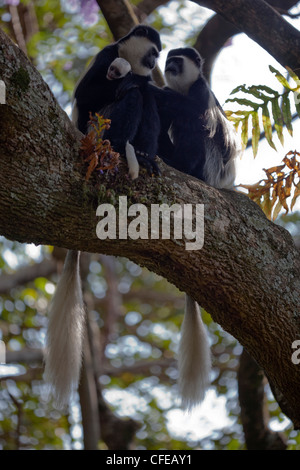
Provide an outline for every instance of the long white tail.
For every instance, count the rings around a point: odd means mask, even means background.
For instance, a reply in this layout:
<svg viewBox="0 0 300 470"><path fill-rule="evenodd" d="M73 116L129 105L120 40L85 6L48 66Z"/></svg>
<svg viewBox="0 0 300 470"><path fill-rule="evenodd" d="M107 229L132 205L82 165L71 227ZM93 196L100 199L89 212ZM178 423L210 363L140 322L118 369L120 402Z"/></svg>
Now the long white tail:
<svg viewBox="0 0 300 470"><path fill-rule="evenodd" d="M72 251L68 251L65 262L63 271L50 307L50 314L47 336L47 344L45 362L45 379L49 384L52 390L57 405L61 407L67 405L73 392L77 387L79 381L82 357L82 346L85 323L85 312L82 295L82 290L79 269L80 252Z"/></svg>
<svg viewBox="0 0 300 470"><path fill-rule="evenodd" d="M185 300L186 304L185 309L185 313L182 326L178 360L179 377L178 382L183 408L189 410L201 402L204 398L206 390L210 382L211 363L210 348L206 331L202 319L200 310L198 304L190 297L186 295Z"/></svg>

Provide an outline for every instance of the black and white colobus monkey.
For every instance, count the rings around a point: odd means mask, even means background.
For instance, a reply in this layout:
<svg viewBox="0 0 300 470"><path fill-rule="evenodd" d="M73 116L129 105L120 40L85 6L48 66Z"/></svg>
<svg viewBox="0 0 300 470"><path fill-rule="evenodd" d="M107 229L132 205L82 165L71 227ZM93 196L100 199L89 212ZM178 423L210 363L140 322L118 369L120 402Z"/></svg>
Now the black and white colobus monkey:
<svg viewBox="0 0 300 470"><path fill-rule="evenodd" d="M202 74L202 58L194 48L178 48L170 51L167 57L165 69L165 75L168 86L161 90L156 88L156 94L161 122L158 155L169 165L177 169L200 179L217 188L232 188L235 177L235 160L237 153L237 145L234 133L220 105ZM195 301L186 295L186 305L178 356L179 368L179 387L185 408L191 408L203 400L206 389L210 382L211 359L209 343L199 307Z"/></svg>
<svg viewBox="0 0 300 470"><path fill-rule="evenodd" d="M94 113L109 109L109 113L112 124L105 137L112 140L116 150L125 154L127 142L133 145L139 162L153 172L158 172L154 160L157 148L157 139L160 131L159 120L153 89L149 84L152 70L155 66L161 47L159 32L148 26L138 25L129 34L113 44L106 47L98 53L77 85L74 92L72 120L82 133L86 133L89 120L89 113ZM64 405L68 403L73 390L77 388L81 366L83 333L85 328L85 313L79 271L80 252L68 251L63 271L51 304L47 334L47 342L45 362L45 378L53 390L57 405ZM119 80L107 75L112 62L118 57L126 60L131 65L132 77L124 77Z"/></svg>
<svg viewBox="0 0 300 470"><path fill-rule="evenodd" d="M86 133L90 114L98 113L103 114L111 120L111 128L105 132L104 137L110 141L117 152L124 154L126 143L130 143L134 146L139 163L147 168L150 173L160 173L154 160L157 152L157 143L160 130L159 116L153 90L150 86L151 74L161 50L161 44L158 32L150 26L138 25L128 35L99 52L82 78L77 85L74 92L74 103L72 119L82 133ZM124 59L130 64L132 74L118 80L110 80L107 74L109 67L117 57Z"/></svg>
<svg viewBox="0 0 300 470"><path fill-rule="evenodd" d="M203 60L198 52L192 48L180 48L169 51L166 62L165 71L166 82L168 86L162 90L157 89L156 93L161 122L158 154L165 162L181 171L200 179L217 188L232 188L235 176L235 158L237 154L237 144L233 130L222 109L202 73Z"/></svg>

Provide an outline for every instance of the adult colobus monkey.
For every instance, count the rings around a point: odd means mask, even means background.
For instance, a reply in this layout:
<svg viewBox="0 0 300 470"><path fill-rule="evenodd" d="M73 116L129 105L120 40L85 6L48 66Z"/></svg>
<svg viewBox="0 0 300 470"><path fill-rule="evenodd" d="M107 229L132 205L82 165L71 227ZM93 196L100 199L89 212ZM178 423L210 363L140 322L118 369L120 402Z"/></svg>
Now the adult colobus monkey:
<svg viewBox="0 0 300 470"><path fill-rule="evenodd" d="M196 177L217 188L232 188L235 177L235 158L237 154L237 143L232 129L220 105L202 74L202 58L194 48L178 48L170 51L167 57L165 69L165 75L168 87L161 90L156 88L156 94L161 122L161 129L158 154L166 163L181 171ZM179 386L185 407L190 408L203 400L206 389L210 381L211 358L209 345L200 310L196 302L186 295L186 308L179 350Z"/></svg>
<svg viewBox="0 0 300 470"><path fill-rule="evenodd" d="M134 146L139 163L145 166L153 172L157 172L157 167L154 161L157 148L157 140L159 132L159 117L153 92L149 84L152 70L155 66L161 47L160 37L156 30L148 26L138 25L128 35L99 52L76 87L74 94L74 105L72 119L81 132L86 133L89 120L89 113L95 113L110 108L110 117L113 123L104 138L113 139L117 151L125 152L125 147L128 142ZM61 405L67 404L73 390L77 388L81 367L82 343L85 315L79 271L80 252L68 251L63 272L52 301L47 336L47 344L45 374L46 381L52 386L57 403ZM129 85L124 82L124 88L119 99L116 93L120 91L120 80L110 80L107 76L108 70L113 61L118 57L123 58L130 64L135 82L134 87L129 79Z"/></svg>
<svg viewBox="0 0 300 470"><path fill-rule="evenodd" d="M170 165L181 171L196 177L215 187L222 188L232 188L235 176L235 159L237 152L237 144L233 130L220 105L210 88L202 73L202 67L203 61L199 53L194 48L180 48L169 51L165 68L165 75L168 87L162 90L156 89L157 99L161 122L161 128L158 155Z"/></svg>
<svg viewBox="0 0 300 470"><path fill-rule="evenodd" d="M111 128L105 132L104 137L111 141L115 150L121 154L125 154L125 146L128 141L134 146L139 163L147 168L150 173L158 174L158 168L154 160L157 152L157 144L160 127L159 117L152 87L150 87L151 73L154 68L161 49L161 44L158 32L151 27L143 25L138 25L130 33L115 43L106 47L97 55L76 87L74 93L73 121L82 133L86 133L89 120L89 114L97 112L101 114L108 115L111 120ZM126 60L131 66L132 74L118 80L110 80L107 76L108 69L114 60L119 57Z"/></svg>

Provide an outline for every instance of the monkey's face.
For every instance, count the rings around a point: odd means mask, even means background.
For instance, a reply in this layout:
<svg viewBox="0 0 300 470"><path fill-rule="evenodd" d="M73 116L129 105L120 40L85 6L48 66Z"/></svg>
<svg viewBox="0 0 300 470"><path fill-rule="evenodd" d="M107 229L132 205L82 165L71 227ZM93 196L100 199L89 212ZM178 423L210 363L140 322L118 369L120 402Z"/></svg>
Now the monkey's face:
<svg viewBox="0 0 300 470"><path fill-rule="evenodd" d="M113 80L121 78L121 73L119 69L116 66L112 65L111 65L108 70L106 77L109 80Z"/></svg>
<svg viewBox="0 0 300 470"><path fill-rule="evenodd" d="M182 94L187 94L192 84L199 78L201 74L201 70L194 61L187 57L182 55L183 56L172 56L167 58L165 69L165 75L168 86L172 89Z"/></svg>
<svg viewBox="0 0 300 470"><path fill-rule="evenodd" d="M116 58L110 65L108 69L106 77L108 80L112 80L119 79L124 77L130 72L131 68L130 64L125 60L121 58Z"/></svg>
<svg viewBox="0 0 300 470"><path fill-rule="evenodd" d="M167 59L165 69L165 74L170 77L175 76L181 75L183 72L183 57L178 57L174 56L176 57L171 57Z"/></svg>
<svg viewBox="0 0 300 470"><path fill-rule="evenodd" d="M156 64L159 53L157 46L146 37L131 36L127 41L120 43L119 48L119 57L126 59L130 63L133 73L144 76L149 76Z"/></svg>

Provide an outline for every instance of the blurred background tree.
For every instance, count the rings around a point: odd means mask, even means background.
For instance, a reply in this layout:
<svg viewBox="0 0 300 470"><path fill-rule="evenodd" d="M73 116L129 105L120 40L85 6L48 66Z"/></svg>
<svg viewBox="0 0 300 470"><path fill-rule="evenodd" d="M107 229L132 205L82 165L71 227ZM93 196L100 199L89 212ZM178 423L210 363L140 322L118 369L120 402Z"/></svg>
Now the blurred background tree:
<svg viewBox="0 0 300 470"><path fill-rule="evenodd" d="M240 363L242 349L235 339L226 333L203 312L209 332L213 358L212 384L204 403L191 415L184 414L179 407L176 384L177 375L176 353L183 314L184 295L165 280L127 260L84 253L81 268L88 319L83 369L79 392L67 410L55 409L43 380L43 353L48 307L63 265L65 249L17 244L1 237L0 242L0 338L6 345L6 364L0 365L0 449L26 449L244 449L247 436L251 438L251 429L245 430L245 417L252 422L253 429L267 438L261 441L262 448L270 448L270 435L276 448L300 449L300 438L280 410L259 370L250 369L247 357ZM71 96L74 85L93 56L115 38L106 16L95 0L0 0L0 25L28 56L40 72L67 113L71 111ZM212 12L187 1L134 0L126 4L133 8L130 21L146 21L160 31L166 48L172 41L175 29L186 45L195 45L206 58L206 76L211 81L214 62L223 47L231 44L230 39L238 31ZM297 212L279 219L296 237L299 233L300 218ZM251 391L244 373L245 369L259 379ZM280 3L285 4L283 15L298 2L270 2L280 9ZM238 393L246 390L246 395L253 398L251 404L242 399L240 407Z"/></svg>

